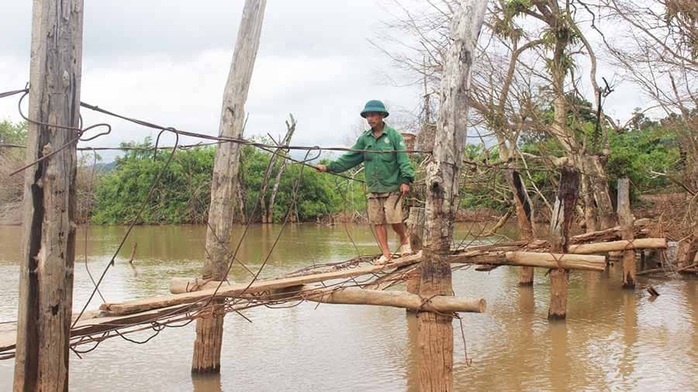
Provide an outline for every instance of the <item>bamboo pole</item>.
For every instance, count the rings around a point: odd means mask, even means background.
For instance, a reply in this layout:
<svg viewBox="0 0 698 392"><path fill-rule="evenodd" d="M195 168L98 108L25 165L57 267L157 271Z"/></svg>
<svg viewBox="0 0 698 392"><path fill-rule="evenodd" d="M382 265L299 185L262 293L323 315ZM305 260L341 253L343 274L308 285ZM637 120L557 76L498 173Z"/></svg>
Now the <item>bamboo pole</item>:
<svg viewBox="0 0 698 392"><path fill-rule="evenodd" d="M550 251L558 253L568 253L569 233L578 194L579 180L579 172L573 167L564 163L561 167L561 172L560 183L554 207L553 215L551 220ZM562 267L558 267L550 270L550 300L548 316L550 320L566 318L567 301L568 291L568 271Z"/></svg>
<svg viewBox="0 0 698 392"><path fill-rule="evenodd" d="M217 146L211 186L211 198L206 239L206 259L203 270L203 277L215 280L226 280L229 256L226 246L231 238L235 209L234 197L238 180L240 145L236 143L222 143ZM221 137L242 138L245 117L244 108L260 40L266 0L247 0L244 6L233 58L224 93L219 133ZM209 317L197 319L192 366L192 373L220 373L220 355L222 340L224 315L212 313ZM212 301L212 309L219 305L219 301Z"/></svg>
<svg viewBox="0 0 698 392"><path fill-rule="evenodd" d="M452 296L451 268L448 259L453 232L453 222L458 203L459 180L467 134L467 117L471 78L471 67L477 41L487 6L487 1L462 0L454 13L450 28L450 44L445 54L441 91L441 102L434 141L432 157L426 169L426 184L427 190L425 212L426 221L424 258L421 263L420 297ZM419 314L419 371L420 389L424 391L453 391L453 339L452 316L426 312Z"/></svg>
<svg viewBox="0 0 698 392"><path fill-rule="evenodd" d="M69 390L69 354L70 322L72 314L73 269L75 252L75 179L77 159L75 138L80 124L79 118L83 23L83 0L33 0L29 102L29 129L27 147L27 162L34 162L50 153L55 152L52 156L26 169L24 189L24 217L20 279L16 358L14 377L14 391Z"/></svg>

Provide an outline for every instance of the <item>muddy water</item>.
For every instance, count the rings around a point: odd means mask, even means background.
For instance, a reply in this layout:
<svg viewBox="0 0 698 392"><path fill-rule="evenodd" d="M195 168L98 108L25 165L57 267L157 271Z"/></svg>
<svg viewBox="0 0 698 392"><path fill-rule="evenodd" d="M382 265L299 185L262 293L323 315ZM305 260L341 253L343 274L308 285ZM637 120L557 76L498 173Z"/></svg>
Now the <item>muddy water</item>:
<svg viewBox="0 0 698 392"><path fill-rule="evenodd" d="M456 390L694 390L698 372L698 336L693 332L698 324L697 281L651 280L661 296L652 303L644 291L629 292L620 289L620 275L616 269L604 274L572 272L567 322L550 324L547 320L548 280L539 270L534 288L517 288L517 269L500 268L488 273L467 270L454 272L454 290L459 297L482 296L489 302L486 314L465 314L462 319L469 366L458 320L454 321ZM416 391L416 325L402 310L374 307L302 304L296 307L281 309L258 308L244 312L252 323L235 314L227 315L221 377L193 379L189 372L194 334L194 326L166 330L143 346L117 339L108 340L81 359L71 356L71 391L144 391L356 391ZM171 277L196 275L202 262L204 231L203 227L137 227L102 286L102 293L109 302L165 294ZM314 225L287 226L262 275L271 276L318 262L346 259L360 253L375 253L374 237L366 226L319 227ZM90 227L85 241L85 228L80 228L76 263L75 302L83 305L91 288L85 265L99 274L126 230L122 227ZM20 228L0 226L0 275L3 279L0 322L16 319ZM256 271L273 244L280 227L252 226L241 248L240 258ZM0 360L0 391L10 390L14 363ZM133 268L127 262L133 242L139 243ZM248 279L246 271L235 269L235 280ZM476 228L461 224L458 237ZM137 338L144 339L150 336L145 332Z"/></svg>

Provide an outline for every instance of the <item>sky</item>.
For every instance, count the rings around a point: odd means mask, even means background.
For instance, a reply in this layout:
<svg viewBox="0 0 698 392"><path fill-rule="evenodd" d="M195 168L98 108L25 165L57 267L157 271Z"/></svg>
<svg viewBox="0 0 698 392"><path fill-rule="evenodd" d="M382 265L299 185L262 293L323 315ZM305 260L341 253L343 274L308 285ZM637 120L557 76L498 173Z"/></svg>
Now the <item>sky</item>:
<svg viewBox="0 0 698 392"><path fill-rule="evenodd" d="M246 106L248 117L245 137L270 134L276 137L285 133L285 121L291 112L298 122L293 144L336 146L349 144L361 123L359 113L367 99L385 100L394 119L405 113L418 111L421 93L371 41L380 43L385 21L390 18L390 1L378 0L329 1L325 0L268 0L260 45ZM82 101L119 113L182 129L216 135L218 131L222 95L230 65L244 0L119 0L85 1L82 93ZM0 12L4 16L0 31L0 91L22 88L28 82L31 26L31 1L3 1ZM84 124L107 121L113 125L113 133L83 145L116 146L122 141L141 140L153 131L83 110ZM641 104L636 93L622 96L606 107L606 111L619 118L626 118L633 108ZM20 120L15 97L0 100L0 119Z"/></svg>

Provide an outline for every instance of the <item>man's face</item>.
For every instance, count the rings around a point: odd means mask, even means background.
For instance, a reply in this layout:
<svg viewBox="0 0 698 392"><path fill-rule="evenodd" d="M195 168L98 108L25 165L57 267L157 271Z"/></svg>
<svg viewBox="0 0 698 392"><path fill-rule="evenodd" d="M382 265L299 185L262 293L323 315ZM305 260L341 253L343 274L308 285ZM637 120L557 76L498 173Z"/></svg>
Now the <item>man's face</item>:
<svg viewBox="0 0 698 392"><path fill-rule="evenodd" d="M382 113L372 112L370 112L366 114L366 118L368 125L372 128L374 128L378 126L382 123L384 117Z"/></svg>

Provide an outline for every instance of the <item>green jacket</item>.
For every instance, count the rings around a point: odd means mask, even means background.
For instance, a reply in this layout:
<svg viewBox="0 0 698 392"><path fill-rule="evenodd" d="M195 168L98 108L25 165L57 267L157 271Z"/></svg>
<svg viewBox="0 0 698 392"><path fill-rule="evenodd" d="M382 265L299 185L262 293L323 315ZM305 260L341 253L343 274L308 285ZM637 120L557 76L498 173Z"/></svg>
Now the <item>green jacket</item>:
<svg viewBox="0 0 698 392"><path fill-rule="evenodd" d="M402 135L392 128L385 125L382 134L377 138L373 137L373 132L369 129L362 134L352 148L354 150L369 150L365 152L347 152L335 161L328 164L328 172L339 173L352 168L363 162L365 163L365 177L369 192L379 193L399 191L400 184L413 182L415 175L407 153L403 152L381 153L370 151L402 150L406 148Z"/></svg>

